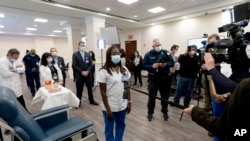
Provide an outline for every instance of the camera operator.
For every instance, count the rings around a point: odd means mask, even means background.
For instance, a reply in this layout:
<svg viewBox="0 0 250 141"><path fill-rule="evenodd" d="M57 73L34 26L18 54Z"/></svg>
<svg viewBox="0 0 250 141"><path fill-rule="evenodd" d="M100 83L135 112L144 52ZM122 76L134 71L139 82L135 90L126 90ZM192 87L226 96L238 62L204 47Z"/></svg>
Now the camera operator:
<svg viewBox="0 0 250 141"><path fill-rule="evenodd" d="M180 75L178 79L176 92L174 98L174 102L175 104L179 104L180 99L183 93L185 93L184 106L187 107L189 106L191 99L194 82L196 78L198 66L198 60L194 57L196 53L196 48L197 48L194 44L193 46L189 46L185 54L180 56L178 60L178 61L180 64L180 71L179 75Z"/></svg>
<svg viewBox="0 0 250 141"><path fill-rule="evenodd" d="M214 60L211 54L206 53L204 58L206 62L204 66L209 71L213 78L214 82L220 82L222 87L230 92L234 92L228 102L223 112L221 117L214 116L203 109L190 104L189 108L184 109L184 112L191 115L193 121L194 121L198 124L214 134L219 137L225 138L226 141L246 141L250 140L250 134L246 133L244 136L240 136L237 134L237 130L246 129L249 133L250 129L250 125L249 122L250 116L247 111L249 111L250 103L249 101L250 97L249 93L250 89L249 84L250 86L250 79L246 79L241 82L236 89L237 84L231 80L227 78L222 74L215 69L215 65ZM223 95L226 99L229 96L225 94Z"/></svg>
<svg viewBox="0 0 250 141"><path fill-rule="evenodd" d="M211 109L211 101L210 96L212 96L208 94L213 94L212 90L214 89L213 81L211 77L211 76L207 70L202 70L202 84L204 91L205 100L204 109L209 112ZM208 41L207 41L209 45L212 44L216 43L220 38L219 35L215 34L211 34L208 38ZM216 68L219 72L220 70L220 65L218 62L216 65ZM207 80L208 82L208 88L206 82ZM207 79L206 81L205 75L206 75Z"/></svg>
<svg viewBox="0 0 250 141"><path fill-rule="evenodd" d="M162 49L161 43L158 39L154 39L153 42L153 49L146 53L142 64L143 68L144 69L148 71L148 87L149 95L154 95L149 97L147 106L148 108L148 115L147 117L150 122L152 120L155 106L155 102L156 98L154 96L157 96L158 89L159 91L162 99L168 100L170 91L170 80L169 76L170 70L168 68L173 67L174 63L173 59L169 52L166 50ZM168 119L168 103L165 101L161 101L162 108L161 111L163 114L164 120L167 121Z"/></svg>

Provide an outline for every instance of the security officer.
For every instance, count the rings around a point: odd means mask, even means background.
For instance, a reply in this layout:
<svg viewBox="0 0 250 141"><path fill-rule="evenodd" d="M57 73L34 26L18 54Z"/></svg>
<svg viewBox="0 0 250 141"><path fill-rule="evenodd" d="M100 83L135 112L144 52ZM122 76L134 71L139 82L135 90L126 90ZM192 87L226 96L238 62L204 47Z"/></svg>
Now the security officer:
<svg viewBox="0 0 250 141"><path fill-rule="evenodd" d="M153 96L157 96L158 89L159 91L162 99L167 100L168 100L170 91L170 78L169 76L170 70L169 68L174 66L174 61L170 53L166 50L162 49L160 41L158 39L154 39L153 42L153 49L146 53L142 64L143 68L148 71L148 90L150 95L153 95L149 97L147 106L148 108L148 115L147 117L150 122L152 120L155 106L155 99L157 98L153 97ZM162 110L164 120L167 121L168 119L168 104L167 102L162 100L161 103L162 107L161 112Z"/></svg>
<svg viewBox="0 0 250 141"><path fill-rule="evenodd" d="M25 67L26 80L28 81L28 85L30 88L30 89L32 96L34 96L37 89L38 90L40 88L41 84L40 84L39 67L40 58L36 53L35 49L31 49L30 52L30 54L25 55L23 59L23 60ZM35 86L34 84L34 80L36 84ZM35 87L36 85L36 89L35 91Z"/></svg>

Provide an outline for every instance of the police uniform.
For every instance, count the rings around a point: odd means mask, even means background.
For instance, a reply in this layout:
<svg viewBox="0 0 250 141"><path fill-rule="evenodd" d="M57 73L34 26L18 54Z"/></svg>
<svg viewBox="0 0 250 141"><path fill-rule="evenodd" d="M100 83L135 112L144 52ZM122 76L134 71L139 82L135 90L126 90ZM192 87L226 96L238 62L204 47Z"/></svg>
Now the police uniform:
<svg viewBox="0 0 250 141"><path fill-rule="evenodd" d="M163 49L159 52L154 51L156 50L152 50L145 54L145 56L142 65L144 69L148 71L148 90L150 95L157 96L157 93L159 89L159 91L162 99L168 100L170 91L170 80L169 76L170 70L169 68L174 66L174 61L170 53L166 50L163 50ZM148 107L148 114L152 114L154 113L155 103L155 97L149 96L147 107ZM162 108L161 110L163 114L167 113L168 111L168 103L165 101L161 101ZM153 67L152 67L154 63L158 63L160 61L166 63L165 67L163 68L154 69Z"/></svg>
<svg viewBox="0 0 250 141"><path fill-rule="evenodd" d="M34 55L28 54L24 56L23 61L25 65L25 69L26 79L28 83L28 85L33 96L35 95L36 90L38 90L39 89L41 85L40 83L39 68L40 57L38 55ZM36 84L35 86L34 84L34 80ZM36 89L35 91L35 87L36 85Z"/></svg>

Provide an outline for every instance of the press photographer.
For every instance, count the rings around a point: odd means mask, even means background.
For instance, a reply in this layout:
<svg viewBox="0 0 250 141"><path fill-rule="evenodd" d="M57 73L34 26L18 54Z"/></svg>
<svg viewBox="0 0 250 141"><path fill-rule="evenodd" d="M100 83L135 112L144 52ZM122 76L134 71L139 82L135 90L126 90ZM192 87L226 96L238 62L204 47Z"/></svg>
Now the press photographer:
<svg viewBox="0 0 250 141"><path fill-rule="evenodd" d="M143 68L144 69L148 71L148 88L149 94L153 96L149 96L147 107L148 107L148 115L147 117L149 121L151 121L153 117L155 105L155 101L156 99L154 96L157 96L158 89L159 91L162 99L167 100L168 100L170 91L170 79L169 75L170 71L169 68L174 66L174 62L172 57L168 51L163 49L162 48L160 41L158 39L154 39L156 40L153 40L153 49L146 53L142 64ZM165 121L168 120L168 102L162 100L161 103L162 108L161 111L163 113L163 117Z"/></svg>
<svg viewBox="0 0 250 141"><path fill-rule="evenodd" d="M198 66L198 62L196 58L195 59L196 49L197 48L194 44L193 46L189 46L185 54L181 55L178 60L178 61L180 64L180 70L179 75L180 75L178 79L176 92L174 98L174 103L179 105L180 99L184 92L185 97L184 102L184 106L187 107L189 106L191 99L193 87L197 74Z"/></svg>

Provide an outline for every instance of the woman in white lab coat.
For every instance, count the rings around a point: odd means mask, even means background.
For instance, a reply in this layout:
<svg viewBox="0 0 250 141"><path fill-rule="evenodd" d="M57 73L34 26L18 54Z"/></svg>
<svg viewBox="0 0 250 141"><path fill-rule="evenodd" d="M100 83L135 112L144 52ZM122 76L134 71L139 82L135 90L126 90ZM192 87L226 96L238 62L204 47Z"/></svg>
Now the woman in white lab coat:
<svg viewBox="0 0 250 141"><path fill-rule="evenodd" d="M63 83L63 78L62 73L60 69L56 63L55 65L52 55L49 53L47 52L43 54L41 60L40 73L41 77L40 77L43 84L44 84L44 81L50 79L48 80L52 80L54 82L58 82L61 86Z"/></svg>
<svg viewBox="0 0 250 141"><path fill-rule="evenodd" d="M23 65L17 61L19 57L20 53L17 49L10 49L7 54L7 55L0 58L0 78L1 76L0 86L4 86L9 88L14 91L15 95L16 95L17 99L20 103L26 109L25 101L24 101L22 89L20 77L20 73L24 73L25 69Z"/></svg>

